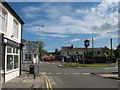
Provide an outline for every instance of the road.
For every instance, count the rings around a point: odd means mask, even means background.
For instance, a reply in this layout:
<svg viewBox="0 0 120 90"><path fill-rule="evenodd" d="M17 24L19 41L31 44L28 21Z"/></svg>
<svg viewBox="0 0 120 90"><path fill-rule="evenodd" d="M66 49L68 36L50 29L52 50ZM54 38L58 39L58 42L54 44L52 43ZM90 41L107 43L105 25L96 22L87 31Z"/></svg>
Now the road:
<svg viewBox="0 0 120 90"><path fill-rule="evenodd" d="M115 68L62 68L58 67L59 63L50 63L42 62L44 63L40 63L40 72L45 72L48 77L51 83L53 88L118 88L118 81L113 79L105 78L90 74L92 72L106 72L117 71L117 69Z"/></svg>

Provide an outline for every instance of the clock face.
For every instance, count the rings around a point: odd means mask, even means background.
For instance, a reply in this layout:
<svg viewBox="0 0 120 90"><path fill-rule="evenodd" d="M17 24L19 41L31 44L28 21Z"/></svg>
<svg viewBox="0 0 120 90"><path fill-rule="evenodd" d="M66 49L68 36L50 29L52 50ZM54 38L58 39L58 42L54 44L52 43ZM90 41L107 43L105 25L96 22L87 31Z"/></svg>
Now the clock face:
<svg viewBox="0 0 120 90"><path fill-rule="evenodd" d="M86 45L89 45L89 42L86 42Z"/></svg>

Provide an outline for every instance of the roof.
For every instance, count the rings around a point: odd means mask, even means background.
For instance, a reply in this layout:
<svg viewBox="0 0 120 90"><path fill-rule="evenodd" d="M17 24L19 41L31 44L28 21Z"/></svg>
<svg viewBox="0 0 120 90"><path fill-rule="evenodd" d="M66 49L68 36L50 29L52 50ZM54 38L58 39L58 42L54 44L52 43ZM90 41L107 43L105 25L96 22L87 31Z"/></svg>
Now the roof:
<svg viewBox="0 0 120 90"><path fill-rule="evenodd" d="M21 24L24 24L23 20L19 17L17 13L13 10L7 2L2 2L3 5L12 13L14 17L16 17Z"/></svg>
<svg viewBox="0 0 120 90"><path fill-rule="evenodd" d="M62 51L77 51L86 50L86 48L70 48L70 46L64 46L63 48L62 46ZM102 48L94 48L95 51L96 50L100 50ZM92 50L93 48L88 48L88 50Z"/></svg>

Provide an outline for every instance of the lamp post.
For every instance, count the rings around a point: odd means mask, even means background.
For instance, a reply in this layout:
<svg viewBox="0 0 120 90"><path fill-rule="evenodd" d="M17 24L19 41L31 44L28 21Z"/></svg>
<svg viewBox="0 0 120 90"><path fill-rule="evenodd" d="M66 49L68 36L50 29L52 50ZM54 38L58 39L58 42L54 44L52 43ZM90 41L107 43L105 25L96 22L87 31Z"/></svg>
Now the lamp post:
<svg viewBox="0 0 120 90"><path fill-rule="evenodd" d="M40 57L38 55L38 75L39 73L39 62L41 58L41 50L39 53L40 41L40 37L39 32L40 34L40 28L45 26L43 25L38 28L39 29L38 32L38 50Z"/></svg>
<svg viewBox="0 0 120 90"><path fill-rule="evenodd" d="M89 45L89 40L86 39L84 42L84 45L86 49L86 55L85 55L87 58L87 54L88 50L87 49L90 44Z"/></svg>

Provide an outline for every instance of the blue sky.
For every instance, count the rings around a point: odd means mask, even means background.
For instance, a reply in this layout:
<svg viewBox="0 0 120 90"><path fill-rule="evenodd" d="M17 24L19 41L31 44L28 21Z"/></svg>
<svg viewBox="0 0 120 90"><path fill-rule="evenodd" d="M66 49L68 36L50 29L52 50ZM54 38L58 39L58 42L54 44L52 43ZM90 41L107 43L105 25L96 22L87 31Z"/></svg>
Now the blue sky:
<svg viewBox="0 0 120 90"><path fill-rule="evenodd" d="M91 40L93 36L94 38L94 46L97 47L102 47L106 46L110 47L110 38L113 38L113 47L116 48L118 41L118 34L117 30L118 20L118 13L117 2L113 2L113 0L110 0L110 2L104 2L106 1L98 2L30 2L9 2L9 4L18 14L23 20L25 24L23 28L23 38L29 40L37 41L39 39L38 38L46 44L45 49L49 51L54 51L57 47L60 51L61 46L68 46L72 44L75 46L73 47L79 47L83 48L84 46L84 40L86 39L90 40L90 47L92 47L92 42ZM41 25L43 25L46 27L41 27Z"/></svg>

